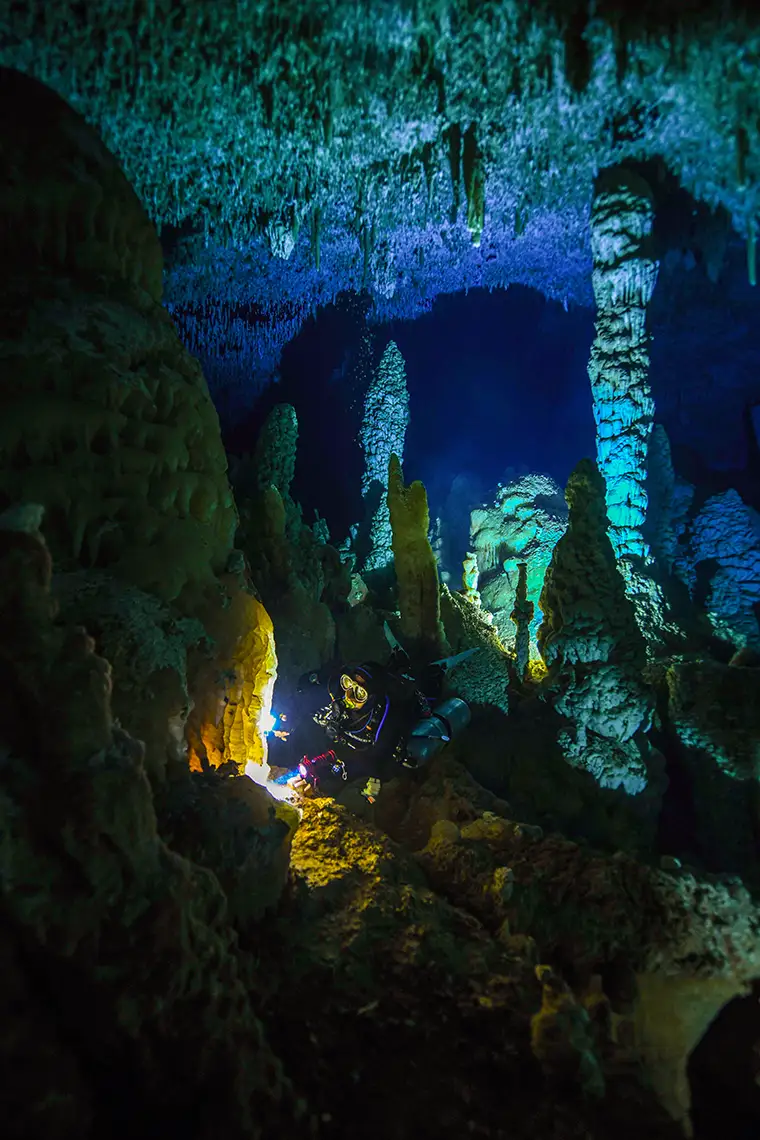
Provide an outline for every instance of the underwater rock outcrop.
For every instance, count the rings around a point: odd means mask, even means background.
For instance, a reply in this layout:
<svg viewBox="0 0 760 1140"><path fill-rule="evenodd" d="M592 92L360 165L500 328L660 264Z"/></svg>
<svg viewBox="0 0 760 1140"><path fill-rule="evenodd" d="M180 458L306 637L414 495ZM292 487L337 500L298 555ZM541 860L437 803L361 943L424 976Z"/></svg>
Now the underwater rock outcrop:
<svg viewBox="0 0 760 1140"><path fill-rule="evenodd" d="M496 629L487 619L486 612L471 603L464 594L451 592L445 584L441 589L441 617L447 641L455 654L475 647L478 651L453 667L447 675L446 683L453 693L461 697L474 707L483 706L497 709L506 715L509 710L509 695L508 690L512 660Z"/></svg>
<svg viewBox="0 0 760 1140"><path fill-rule="evenodd" d="M605 480L610 539L617 558L646 558L647 550L641 531L646 514L647 497L645 485L648 443L653 424L654 404L648 381L649 362L646 308L656 284L658 263L655 259L652 234L654 211L651 191L642 177L623 167L603 172L597 181L591 217L591 243L594 262L592 279L597 308L596 335L588 365L597 427L597 464Z"/></svg>
<svg viewBox="0 0 760 1140"><path fill-rule="evenodd" d="M182 617L155 596L100 571L82 570L53 575L53 595L67 624L84 626L95 640L100 654L108 660L112 671L112 705L115 716L145 745L145 768L154 788L166 779L169 766L186 766L185 727L193 703L188 684L188 658L191 654L210 665L206 698L215 704L223 698L213 667L214 641L200 620Z"/></svg>
<svg viewBox="0 0 760 1140"><path fill-rule="evenodd" d="M218 419L199 365L182 346L168 313L160 305L162 258L158 237L127 179L92 129L59 96L26 77L5 71L0 86L0 131L9 172L0 189L0 210L4 218L3 343L0 352L0 493L5 505L20 498L39 502L46 507L45 530L58 569L102 569L189 612L210 592L232 549L237 517L228 481Z"/></svg>
<svg viewBox="0 0 760 1140"><path fill-rule="evenodd" d="M592 460L582 460L572 472L565 492L570 513L567 530L554 549L539 602L544 619L538 631L538 646L549 671L549 684L555 709L568 719L572 727L562 736L567 761L592 773L603 788L621 787L633 795L643 790L648 783L647 765L648 745L642 733L650 726L654 701L640 674L646 662L646 647L607 532L604 480Z"/></svg>
<svg viewBox="0 0 760 1140"><path fill-rule="evenodd" d="M744 993L760 967L760 910L740 881L653 869L620 852L610 856L512 819L508 805L484 792L457 763L444 756L435 762L426 782L407 798L397 818L386 808L385 827L413 848L432 888L495 934L501 943L533 961L557 963L581 1004L599 1004L600 989L608 1008L609 1026L596 1062L607 1077L642 1068L666 1111L688 1131L690 1098L686 1070L689 1054L722 1006L735 995ZM608 1087L608 1097L620 1095Z"/></svg>
<svg viewBox="0 0 760 1140"><path fill-rule="evenodd" d="M295 408L289 404L278 404L271 410L258 436L252 462L256 489L263 492L271 485L275 486L283 499L287 501L290 497L290 489L294 476L297 456L298 424Z"/></svg>
<svg viewBox="0 0 760 1140"><path fill-rule="evenodd" d="M258 983L252 961L241 951L228 915L228 902L214 872L171 851L160 834L142 745L114 723L110 702L111 672L85 631L54 622L50 555L34 524L15 516L0 525L0 809L3 837L0 847L0 901L4 971L0 1052L4 1075L3 1128L8 1137L55 1137L59 1140L130 1133L150 1123L166 1135L251 1137L260 1129L299 1134L294 1093L269 1045L255 1008ZM266 878L263 861L257 867L262 888ZM245 825L250 851L251 817Z"/></svg>
<svg viewBox="0 0 760 1140"><path fill-rule="evenodd" d="M760 514L744 502L736 490L730 489L721 494L710 497L689 520L681 537L674 565L675 573L687 586L696 605L703 608L716 635L740 649L745 647L760 651Z"/></svg>
<svg viewBox="0 0 760 1140"><path fill-rule="evenodd" d="M115 708L123 726L146 742L145 765L152 781L160 783L174 759L184 768L185 725L192 705L220 704L228 694L217 649L229 656L237 639L250 636L251 608L246 609L249 588L242 557L232 549L238 518L229 483L218 418L198 362L184 349L161 301L162 255L157 234L123 172L91 127L54 93L23 74L0 72L0 131L7 174L0 191L4 230L3 342L0 348L0 508L19 498L45 507L42 527L57 566L56 589L67 621L86 624L112 662Z"/></svg>
<svg viewBox="0 0 760 1140"><path fill-rule="evenodd" d="M760 883L760 677L760 662L729 664L708 660L672 661L664 670L663 685L665 729L670 738L670 749L689 781L689 799L695 822L695 856L711 870L740 873L747 883Z"/></svg>
<svg viewBox="0 0 760 1140"><path fill-rule="evenodd" d="M520 572L519 563L527 563L527 600L534 605L534 613L530 623L530 651L533 658L538 656L536 634L542 619L539 604L545 573L555 547L567 527L567 507L561 487L547 475L531 474L522 476L500 488L493 506L476 508L471 514L470 540L476 553L481 574L480 591L484 607L493 614L499 634L505 645L511 648L515 641L515 626L511 619Z"/></svg>
<svg viewBox="0 0 760 1140"><path fill-rule="evenodd" d="M361 537L368 550L360 562L363 573L384 569L390 565L393 559L391 524L388 503L388 472L391 455L395 454L403 462L404 443L409 417L409 402L404 359L395 342L391 340L385 349L365 395L363 419L359 437L365 463L361 488L367 516L364 523L366 534Z"/></svg>
<svg viewBox="0 0 760 1140"><path fill-rule="evenodd" d="M415 856L328 798L307 802L292 847L293 890L279 914L289 953L288 983L277 997L275 1044L285 1060L298 1064L309 1101L339 1135L352 1129L357 1115L374 1106L368 1136L477 1133L493 1140L546 1140L557 1135L557 1119L561 1117L569 1135L618 1136L634 1139L638 1132L666 1140L673 1125L637 1080L636 1063L617 1050L602 1063L608 1074L608 1098L591 1109L571 1069L567 1085L550 1086L531 1051L531 1020L542 1002L534 968L544 947L529 932L530 922L510 928L498 918L509 897L509 854L501 850L495 859L484 836L493 833L493 811L505 808L460 774L458 801L434 807L423 830L439 836ZM535 857L542 878L541 844L517 835L515 826L499 816L525 858ZM611 1042L591 1029L588 1046L595 1051ZM504 1088L510 1088L509 1122L504 1121ZM452 860L449 852L470 852L473 859ZM600 861L599 878L609 875L610 862ZM622 907L624 890L614 900Z"/></svg>
<svg viewBox="0 0 760 1140"><path fill-rule="evenodd" d="M241 533L238 541L248 560L252 579L274 624L280 673L290 683L305 672L319 668L333 657L335 646L335 623L329 601L347 598L352 586L350 570L342 564L338 552L321 541L312 528L295 518L275 486L271 485L241 506Z"/></svg>
<svg viewBox="0 0 760 1140"><path fill-rule="evenodd" d="M696 489L675 474L670 443L666 429L660 424L654 424L650 438L647 455L647 513L642 532L659 567L668 575L672 574L680 551L680 540L686 529L689 511Z"/></svg>
<svg viewBox="0 0 760 1140"><path fill-rule="evenodd" d="M214 626L216 652L214 665L225 681L222 688L209 676L190 714L187 730L190 768L199 771L230 765L241 775L247 770L259 773L266 772L267 760L265 721L270 712L278 665L272 619L259 599L244 590L232 595L228 608L217 616Z"/></svg>
<svg viewBox="0 0 760 1140"><path fill-rule="evenodd" d="M289 404L276 405L263 423L252 460L242 463L236 477L239 486L240 528L238 543L248 562L251 578L273 622L280 672L288 684L305 672L319 668L332 658L335 650L336 631L333 610L342 611L357 586L351 575L351 567L330 543L326 525L320 518L311 526L304 522L301 506L291 498L290 489L296 465L298 429L295 409Z"/></svg>

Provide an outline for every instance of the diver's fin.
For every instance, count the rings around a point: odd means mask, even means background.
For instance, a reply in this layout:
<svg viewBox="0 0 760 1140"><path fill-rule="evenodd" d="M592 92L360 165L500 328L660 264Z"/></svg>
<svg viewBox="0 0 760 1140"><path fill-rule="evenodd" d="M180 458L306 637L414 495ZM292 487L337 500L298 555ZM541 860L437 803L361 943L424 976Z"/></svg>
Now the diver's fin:
<svg viewBox="0 0 760 1140"><path fill-rule="evenodd" d="M453 668L480 650L480 647L472 647L458 654L434 661L431 665L439 665L448 670Z"/></svg>

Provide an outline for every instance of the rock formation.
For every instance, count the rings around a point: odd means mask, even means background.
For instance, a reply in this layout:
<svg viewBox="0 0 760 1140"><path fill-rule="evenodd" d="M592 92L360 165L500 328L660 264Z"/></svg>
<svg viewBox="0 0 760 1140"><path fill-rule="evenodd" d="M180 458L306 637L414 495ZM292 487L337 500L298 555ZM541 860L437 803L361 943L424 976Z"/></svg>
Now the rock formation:
<svg viewBox="0 0 760 1140"><path fill-rule="evenodd" d="M568 761L591 772L603 788L622 787L633 795L643 790L647 783L647 745L641 734L651 722L653 700L642 680L641 671L645 663L645 647L607 532L604 481L593 462L584 459L573 471L565 491L570 513L567 531L555 546L539 603L544 617L538 632L538 643L555 691L554 707L573 724L564 742Z"/></svg>
<svg viewBox="0 0 760 1140"><path fill-rule="evenodd" d="M554 480L544 474L523 475L499 489L494 506L474 509L471 515L471 542L476 553L481 574L481 595L485 608L492 613L501 638L509 648L514 644L515 631L511 616L519 580L519 563L527 562L527 599L535 606L530 628L530 648L532 657L538 657L536 634L542 618L539 601L546 570L555 547L567 527L567 508L561 488Z"/></svg>
<svg viewBox="0 0 760 1140"><path fill-rule="evenodd" d="M393 453L403 462L404 441L409 417L409 398L407 389L404 360L395 342L390 341L385 350L365 395L363 420L359 435L359 441L363 451L365 463L362 481L362 491L367 517L365 521L366 533L363 539L368 550L362 562L362 573L385 569L393 559L391 544L391 525L388 506L388 466Z"/></svg>
<svg viewBox="0 0 760 1140"><path fill-rule="evenodd" d="M648 379L649 363L646 312L657 278L658 263L655 258L652 233L654 214L652 195L647 183L633 171L621 166L604 172L597 179L591 217L592 279L596 304L596 336L588 363L597 433L597 463L606 485L606 501L610 538L637 612L637 619L649 642L660 641L664 622L664 602L659 589L646 568L652 557L643 532L647 509L648 446L653 424L654 406Z"/></svg>
<svg viewBox="0 0 760 1140"><path fill-rule="evenodd" d="M510 616L516 627L515 638L515 661L517 677L520 681L525 678L529 660L530 646L530 625L534 615L534 603L527 598L527 576L528 566L524 562L518 564L518 581L515 596L514 608Z"/></svg>
<svg viewBox="0 0 760 1140"><path fill-rule="evenodd" d="M647 454L647 513L642 532L659 568L667 574L673 574L675 561L679 555L679 541L686 528L689 510L696 489L677 476L673 466L670 443L667 433L661 424L655 424L650 437Z"/></svg>
<svg viewBox="0 0 760 1140"><path fill-rule="evenodd" d="M760 670L756 663L745 667L708 660L670 662L662 676L664 720L672 754L688 779L690 804L695 820L694 856L710 870L740 873L748 884L760 881L758 862L758 838L760 834Z"/></svg>
<svg viewBox="0 0 760 1140"><path fill-rule="evenodd" d="M451 689L474 707L496 709L506 715L509 710L509 687L511 659L497 632L489 621L487 613L467 600L465 595L451 592L445 585L441 591L441 616L447 640L455 654L477 646L477 652L453 668L446 678Z"/></svg>
<svg viewBox="0 0 760 1140"><path fill-rule="evenodd" d="M54 622L50 557L40 533L19 530L13 521L0 527L0 814L3 830L0 881L5 978L0 1052L4 1072L3 1125L8 1136L75 1137L122 1134L148 1120L167 1133L178 1128L195 1136L249 1137L260 1127L298 1131L292 1090L271 1050L255 1010L257 981L251 960L240 952L226 897L204 851L192 863L167 846L159 827L141 745L114 723L110 703L111 671L84 630ZM242 808L243 826L206 799L207 819L216 835L246 835L248 856L256 847L256 814ZM256 890L271 903L283 889L282 866L267 877L264 845L258 845ZM275 846L282 846L289 832L284 825ZM242 777L255 794L267 795Z"/></svg>
<svg viewBox="0 0 760 1140"><path fill-rule="evenodd" d="M596 335L589 364L597 433L597 464L605 482L610 537L617 559L645 559L648 553L641 531L646 515L647 501L645 483L648 444L653 422L654 406L648 379L649 362L646 308L656 284L658 264L654 257L652 233L654 213L651 190L640 176L623 167L601 174L596 184L591 219L591 240L594 263L592 280L597 308Z"/></svg>
<svg viewBox="0 0 760 1140"><path fill-rule="evenodd" d="M288 404L277 404L270 412L257 438L253 461L256 488L261 491L265 490L271 485L275 486L284 500L289 498L291 485L294 477L297 454L298 424L295 408Z"/></svg>
<svg viewBox="0 0 760 1140"><path fill-rule="evenodd" d="M533 961L572 961L576 993L582 998L595 975L600 975L616 1025L602 1069L619 1077L626 1067L642 1065L664 1107L689 1133L689 1093L686 1071L689 1054L721 1007L733 996L747 991L748 983L760 967L760 912L748 893L736 880L698 877L685 871L672 874L651 869L620 853L604 857L555 835L547 837L510 819L507 806L492 798L490 803L455 764L442 758L426 783L407 804L403 819L385 821L392 835L400 827L407 842L413 842L430 884L453 904L473 914L507 946L533 956Z"/></svg>
<svg viewBox="0 0 760 1140"><path fill-rule="evenodd" d="M202 355L230 413L252 401L283 347L319 303L330 303L343 289L370 290L381 318L418 315L436 293L519 282L559 299L589 304L587 216L595 174L630 154L659 158L697 199L726 211L740 235L750 236L758 143L756 84L741 62L749 27L717 0L704 0L697 9L645 9L620 16L614 4L589 14L582 6L519 1L460 9L427 1L411 11L398 1L377 6L368 13L345 0L328 0L317 15L303 2L275 9L252 0L222 0L218 26L154 5L147 19L131 24L130 10L89 9L84 20L77 0L36 1L6 16L0 63L21 68L54 87L102 131L137 187L139 196L174 248L167 284L170 302L193 353ZM246 69L238 61L256 59L262 66Z"/></svg>
<svg viewBox="0 0 760 1140"><path fill-rule="evenodd" d="M744 502L736 490L730 489L721 494L712 496L697 510L692 509L683 536L680 541L674 567L676 573L687 586L696 605L704 609L715 633L738 648L760 649L760 514Z"/></svg>
<svg viewBox="0 0 760 1140"><path fill-rule="evenodd" d="M198 362L184 349L161 301L162 254L156 231L116 161L86 122L54 93L20 73L0 73L0 133L9 173L0 190L0 205L5 220L3 298L5 315L0 388L0 508L19 498L44 506L42 526L60 576L55 589L68 621L85 624L112 661L115 707L123 725L146 742L146 767L152 781L162 781L173 758L184 768L185 725L192 706L216 706L227 697L220 653L254 676L256 663L244 663L237 640L250 637L250 626L231 624L231 616L266 619L251 612L245 570L229 573L238 518L228 480L218 418ZM248 742L258 756L264 748L256 718L247 723Z"/></svg>
<svg viewBox="0 0 760 1140"><path fill-rule="evenodd" d="M184 350L169 316L160 304L162 256L158 238L135 194L111 155L88 127L60 98L22 75L3 72L0 129L12 179L3 181L0 204L5 221L3 299L4 313L3 375L7 378L0 394L0 494L6 504L21 498L39 502L46 507L45 531L59 569L83 567L102 569L189 612L215 587L215 575L226 567L237 522L216 415L199 363Z"/></svg>
<svg viewBox="0 0 760 1140"><path fill-rule="evenodd" d="M408 651L428 660L438 654L445 645L445 637L441 621L440 588L436 561L428 538L429 514L425 486L418 480L406 487L399 458L395 454L390 457L388 477L388 502L395 572L397 580L401 628L407 642Z"/></svg>

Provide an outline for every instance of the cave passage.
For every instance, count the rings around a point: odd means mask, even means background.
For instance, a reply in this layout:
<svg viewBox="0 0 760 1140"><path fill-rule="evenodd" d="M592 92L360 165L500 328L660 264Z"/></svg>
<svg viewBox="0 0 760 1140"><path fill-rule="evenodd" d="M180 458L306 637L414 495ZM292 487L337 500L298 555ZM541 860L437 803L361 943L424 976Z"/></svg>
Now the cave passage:
<svg viewBox="0 0 760 1140"><path fill-rule="evenodd" d="M593 332L593 312L580 307L569 311L534 290L516 286L506 290L477 290L439 297L430 313L414 321L396 321L378 329L378 339L395 339L406 361L410 398L410 421L406 442L406 466L411 477L421 478L427 487L432 511L443 508L455 477L466 478L475 495L491 500L496 484L530 472L548 473L563 487L578 459L595 455L595 431L587 367Z"/></svg>
<svg viewBox="0 0 760 1140"><path fill-rule="evenodd" d="M275 403L292 402L299 420L299 449L293 493L310 522L315 510L328 521L334 538L342 538L363 512L359 490L363 459L356 437L361 422L363 398L371 373L388 341L395 340L405 360L410 399L410 418L405 447L405 476L424 481L433 515L444 510L455 480L465 484L472 503L491 499L497 483L531 471L546 472L563 485L578 459L594 455L595 443L591 395L586 369L593 332L593 313L580 307L569 311L530 288L514 287L507 290L477 290L439 297L428 314L413 320L368 326L364 301L355 294L345 294L338 303L319 310L283 352L279 380L262 395L251 418L228 433L227 446L234 453L252 449L264 418ZM366 359L364 337L371 337L371 360Z"/></svg>

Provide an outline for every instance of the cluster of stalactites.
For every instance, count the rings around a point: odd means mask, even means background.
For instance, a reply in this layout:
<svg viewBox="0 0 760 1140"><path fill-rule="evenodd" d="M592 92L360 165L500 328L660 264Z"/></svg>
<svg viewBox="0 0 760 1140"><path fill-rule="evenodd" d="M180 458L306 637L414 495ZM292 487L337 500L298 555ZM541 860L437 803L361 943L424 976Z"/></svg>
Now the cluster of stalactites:
<svg viewBox="0 0 760 1140"><path fill-rule="evenodd" d="M646 560L649 554L642 532L647 506L646 480L648 444L653 422L654 406L648 379L649 364L646 307L654 290L658 268L652 249L653 204L648 186L642 178L622 167L602 175L597 183L591 218L591 241L593 260L593 287L597 305L596 334L589 365L597 433L597 463L607 485L606 497L610 536L617 559L634 558Z"/></svg>

